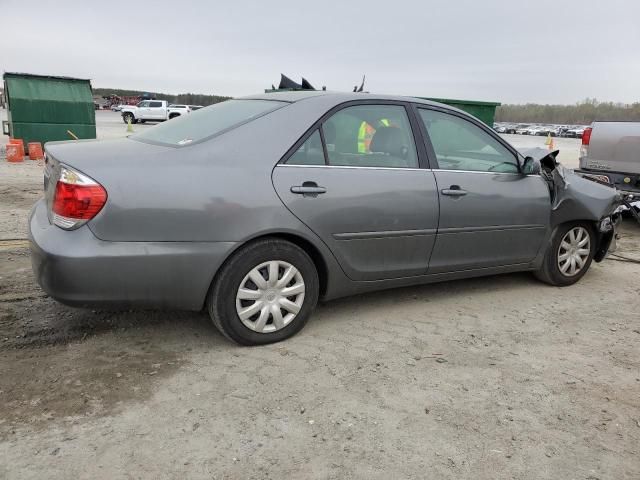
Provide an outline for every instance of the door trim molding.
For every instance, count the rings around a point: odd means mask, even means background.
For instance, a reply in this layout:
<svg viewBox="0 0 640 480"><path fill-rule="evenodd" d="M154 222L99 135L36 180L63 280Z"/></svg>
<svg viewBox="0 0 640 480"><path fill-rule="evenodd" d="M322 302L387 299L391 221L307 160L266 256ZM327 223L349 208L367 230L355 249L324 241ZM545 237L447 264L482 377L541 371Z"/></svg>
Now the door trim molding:
<svg viewBox="0 0 640 480"><path fill-rule="evenodd" d="M438 228L438 234L459 233L482 232L514 230L524 230L545 229L546 225L536 224L525 224L521 225L505 225L483 226L456 227L444 228Z"/></svg>
<svg viewBox="0 0 640 480"><path fill-rule="evenodd" d="M363 232L341 233L337 233L332 235L335 240L343 241L354 240L359 240L381 238L390 238L414 236L423 236L434 235L437 233L437 229L421 229L417 230L401 230L385 231Z"/></svg>

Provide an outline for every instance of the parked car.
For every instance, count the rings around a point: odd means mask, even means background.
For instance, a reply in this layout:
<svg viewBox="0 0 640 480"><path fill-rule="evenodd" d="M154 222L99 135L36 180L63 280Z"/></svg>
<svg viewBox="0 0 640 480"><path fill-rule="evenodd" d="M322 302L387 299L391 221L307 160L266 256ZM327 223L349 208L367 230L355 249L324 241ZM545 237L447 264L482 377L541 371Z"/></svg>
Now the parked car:
<svg viewBox="0 0 640 480"><path fill-rule="evenodd" d="M548 150L520 153L482 122L456 108L420 99L357 93L309 91L271 93L225 101L121 139L87 142L50 142L46 143L45 198L37 202L30 216L29 231L34 272L42 288L58 301L72 305L129 308L136 306L206 310L221 333L240 344L264 344L285 339L303 328L318 301L381 289L517 271L532 271L541 280L555 286L569 286L584 276L592 261L602 261L615 235L617 191L564 170Z"/></svg>
<svg viewBox="0 0 640 480"><path fill-rule="evenodd" d="M122 104L118 104L120 105L112 105L110 109L115 112L120 111L126 106Z"/></svg>
<svg viewBox="0 0 640 480"><path fill-rule="evenodd" d="M528 132L531 127L531 125L523 124L516 126L515 131L516 134L524 135L528 135Z"/></svg>
<svg viewBox="0 0 640 480"><path fill-rule="evenodd" d="M540 136L546 136L550 135L554 138L557 134L557 129L553 126L548 126L542 125L544 126L538 126L538 127L533 135Z"/></svg>
<svg viewBox="0 0 640 480"><path fill-rule="evenodd" d="M586 127L572 127L574 128L570 128L565 131L565 136L571 138L582 138L582 136Z"/></svg>
<svg viewBox="0 0 640 480"><path fill-rule="evenodd" d="M168 105L166 100L146 100L139 103L135 106L126 106L121 109L124 123L130 122L135 124L139 122L143 123L147 121L163 121L175 118L190 113L192 109L189 105Z"/></svg>
<svg viewBox="0 0 640 480"><path fill-rule="evenodd" d="M526 131L526 134L534 136L539 135L540 132L544 132L544 131L541 126L537 125L532 125L534 126L530 126Z"/></svg>
<svg viewBox="0 0 640 480"><path fill-rule="evenodd" d="M586 128L582 137L582 143L579 160L579 168L576 172L605 183L613 185L620 190L636 197L640 201L640 122L593 122L591 126Z"/></svg>

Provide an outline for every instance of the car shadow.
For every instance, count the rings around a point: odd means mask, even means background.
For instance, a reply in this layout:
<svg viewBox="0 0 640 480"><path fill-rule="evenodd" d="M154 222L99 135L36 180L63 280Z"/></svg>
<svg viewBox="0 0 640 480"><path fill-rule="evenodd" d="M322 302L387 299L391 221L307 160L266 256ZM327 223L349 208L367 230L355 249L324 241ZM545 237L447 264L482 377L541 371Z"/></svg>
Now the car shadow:
<svg viewBox="0 0 640 480"><path fill-rule="evenodd" d="M3 330L4 341L0 343L0 348L18 348L63 345L87 340L97 336L108 334L126 335L146 333L149 337L166 338L172 335L182 336L193 335L214 345L229 343L215 328L206 312L167 311L159 310L101 310L67 307L45 296L14 303L10 312L4 312L2 320L2 326L13 325L12 331ZM344 317L355 312L377 308L384 309L394 304L415 301L439 302L454 297L466 298L475 293L499 290L515 295L527 293L537 284L545 288L552 288L538 283L529 273L508 274L403 287L352 296L320 303L311 321L324 324L341 321L348 321Z"/></svg>
<svg viewBox="0 0 640 480"><path fill-rule="evenodd" d="M319 304L317 320L326 323L344 321L344 317L354 313L378 308L382 309L405 302L429 302L435 304L459 298L462 306L469 307L468 300L469 296L497 291L502 291L507 295L530 295L532 288L550 289L555 288L537 281L529 272L520 272L467 279L456 280L390 289L351 296L325 302Z"/></svg>
<svg viewBox="0 0 640 480"><path fill-rule="evenodd" d="M158 310L130 310L122 311L75 308L62 305L49 298L45 297L38 301L40 307L34 310L31 306L23 309L18 302L12 306L12 311L4 314L1 321L4 327L11 323L14 327L9 333L3 328L0 348L18 348L63 345L82 341L106 334L115 334L122 336L128 333L147 333L149 337L176 334L180 336L189 333L216 343L225 341L221 334L216 330L205 312L166 311Z"/></svg>

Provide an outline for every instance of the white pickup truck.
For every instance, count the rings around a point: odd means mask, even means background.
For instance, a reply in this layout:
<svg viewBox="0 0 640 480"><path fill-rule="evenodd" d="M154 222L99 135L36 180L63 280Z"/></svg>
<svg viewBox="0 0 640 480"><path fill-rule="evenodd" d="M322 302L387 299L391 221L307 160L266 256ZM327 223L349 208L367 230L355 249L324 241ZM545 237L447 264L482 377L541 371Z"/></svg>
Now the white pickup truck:
<svg viewBox="0 0 640 480"><path fill-rule="evenodd" d="M164 100L143 100L135 106L126 106L122 108L121 112L124 123L132 122L130 123L143 123L147 121L165 121L191 112L192 108L188 105L168 105L168 102Z"/></svg>

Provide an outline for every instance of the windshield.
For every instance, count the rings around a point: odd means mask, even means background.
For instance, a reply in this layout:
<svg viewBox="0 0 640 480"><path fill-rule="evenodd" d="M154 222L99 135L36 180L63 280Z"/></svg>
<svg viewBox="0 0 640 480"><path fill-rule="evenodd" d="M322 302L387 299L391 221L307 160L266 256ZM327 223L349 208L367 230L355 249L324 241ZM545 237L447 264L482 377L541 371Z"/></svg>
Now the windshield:
<svg viewBox="0 0 640 480"><path fill-rule="evenodd" d="M185 146L203 140L252 120L286 105L286 102L266 100L228 100L193 112L191 114L178 117L157 125L141 133L129 137L136 140L175 146Z"/></svg>

